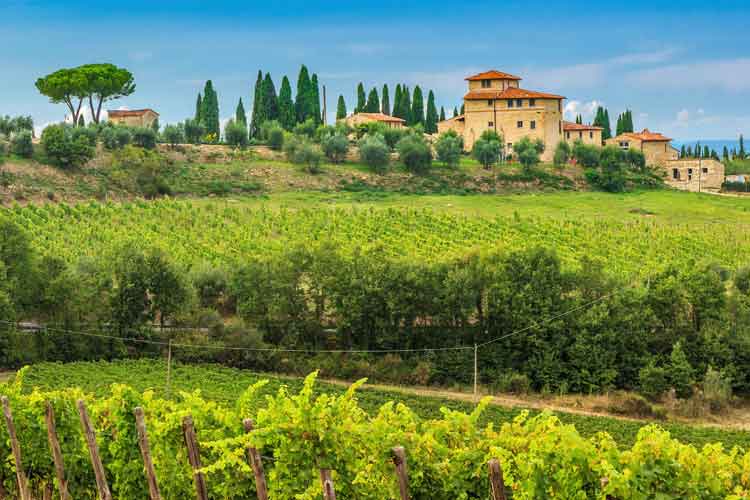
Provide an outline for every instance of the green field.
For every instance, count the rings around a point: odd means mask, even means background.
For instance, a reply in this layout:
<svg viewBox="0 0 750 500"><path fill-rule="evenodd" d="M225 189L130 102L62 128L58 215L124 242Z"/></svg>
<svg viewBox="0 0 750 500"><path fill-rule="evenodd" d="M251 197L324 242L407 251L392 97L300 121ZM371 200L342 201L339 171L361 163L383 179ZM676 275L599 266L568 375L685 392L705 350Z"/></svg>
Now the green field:
<svg viewBox="0 0 750 500"><path fill-rule="evenodd" d="M185 267L202 262L229 265L247 258L277 252L295 245L333 244L344 254L366 247L383 247L388 255L431 261L445 260L479 250L514 250L537 245L554 247L564 261L574 265L584 256L601 262L614 273L625 275L641 275L671 264L683 266L702 261L714 261L730 267L746 264L750 253L750 200L665 191L615 195L599 193L562 193L543 195L495 196L414 196L378 193L287 193L268 197L233 200L162 201L119 204L90 202L82 204L16 207L1 212L27 229L39 251L73 262L82 257L105 258L127 241L162 248Z"/></svg>
<svg viewBox="0 0 750 500"><path fill-rule="evenodd" d="M162 361L134 360L115 362L84 362L65 364L43 363L31 366L22 378L24 391L29 392L36 388L46 391L77 387L97 396L107 396L111 384L124 383L140 391L153 390L158 397L166 397L166 363ZM263 388L261 394L272 395L284 384L294 393L302 387L302 380L215 366L176 365L172 367L170 397L177 397L180 391L190 392L199 390L204 398L232 407L239 394L258 380L266 379L270 382ZM377 390L365 386L358 395L359 404L372 415L387 401L403 402L423 418L441 418L441 406L470 413L474 405L463 401L421 396L401 392ZM583 436L589 437L606 430L621 446L631 447L639 430L646 422L561 413L557 414L563 422L574 424ZM750 450L750 432L667 423L661 425L680 441L700 446L714 442L722 442L727 448L736 445ZM491 405L482 418L482 423L510 421L521 413L522 409ZM318 393L342 394L346 389L340 385L321 382L315 386ZM531 409L532 415L539 412Z"/></svg>

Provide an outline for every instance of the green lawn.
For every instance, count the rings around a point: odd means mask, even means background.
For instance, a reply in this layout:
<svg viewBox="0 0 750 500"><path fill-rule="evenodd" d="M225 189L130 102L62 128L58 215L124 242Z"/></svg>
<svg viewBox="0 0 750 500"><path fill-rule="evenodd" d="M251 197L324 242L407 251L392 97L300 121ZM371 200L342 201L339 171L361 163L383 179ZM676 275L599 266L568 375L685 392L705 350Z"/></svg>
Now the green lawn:
<svg viewBox="0 0 750 500"><path fill-rule="evenodd" d="M31 366L23 376L23 389L29 393L35 388L50 390L72 387L79 387L92 394L104 395L114 383L128 384L140 391L153 390L158 396L166 397L166 364L164 360L132 360L116 362L84 362L65 364L43 363ZM284 384L294 391L301 389L301 379L282 377L216 366L173 365L171 372L170 397L179 397L179 392L200 390L203 397L226 405L233 405L239 394L250 385L262 379L270 380L260 394L273 394ZM472 410L474 404L459 400L420 396L402 392L377 390L366 386L360 392L358 398L362 407L369 412L375 412L384 402L393 401L404 403L424 418L439 417L441 407L468 412ZM590 436L605 430L622 446L631 446L639 430L646 422L562 413L557 416L564 422L574 424L582 435ZM750 449L750 432L668 423L662 424L676 439L699 446L713 442L721 442L728 447L735 445ZM482 425L509 421L525 410L491 405L482 419ZM339 385L320 382L317 386L317 392L340 393L346 389Z"/></svg>

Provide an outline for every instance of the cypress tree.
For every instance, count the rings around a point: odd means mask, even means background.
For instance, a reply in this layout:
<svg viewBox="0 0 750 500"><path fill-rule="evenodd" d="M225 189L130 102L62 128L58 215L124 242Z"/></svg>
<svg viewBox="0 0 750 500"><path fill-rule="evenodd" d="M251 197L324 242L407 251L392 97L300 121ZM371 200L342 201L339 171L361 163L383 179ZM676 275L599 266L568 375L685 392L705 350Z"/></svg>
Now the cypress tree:
<svg viewBox="0 0 750 500"><path fill-rule="evenodd" d="M687 158L691 158L693 156L692 147L693 146L688 145L687 148L686 156Z"/></svg>
<svg viewBox="0 0 750 500"><path fill-rule="evenodd" d="M579 115L576 115L575 123L578 124L583 124L583 122L582 115L578 114Z"/></svg>
<svg viewBox="0 0 750 500"><path fill-rule="evenodd" d="M242 99L240 96L239 102L236 109L235 116L235 123L241 123L247 127L247 118Z"/></svg>
<svg viewBox="0 0 750 500"><path fill-rule="evenodd" d="M311 108L310 97L311 93L310 89L312 84L311 83L308 70L305 65L302 65L300 71L297 82L295 109L297 123L301 123L311 116Z"/></svg>
<svg viewBox="0 0 750 500"><path fill-rule="evenodd" d="M603 137L604 140L608 139L612 137L610 118L609 115L608 110L604 109L604 118L605 122L604 126Z"/></svg>
<svg viewBox="0 0 750 500"><path fill-rule="evenodd" d="M262 94L263 114L264 120L279 120L279 106L278 99L273 81L269 73L266 73L262 87Z"/></svg>
<svg viewBox="0 0 750 500"><path fill-rule="evenodd" d="M320 92L317 74L313 74L311 79L310 96L310 101L311 105L310 110L316 125L320 125L322 122L321 107Z"/></svg>
<svg viewBox="0 0 750 500"><path fill-rule="evenodd" d="M742 134L740 134L739 139L739 158L741 159L745 159L746 155L744 144L744 138Z"/></svg>
<svg viewBox="0 0 750 500"><path fill-rule="evenodd" d="M401 88L400 84L397 84L395 90L394 94L393 107L392 112L393 116L398 116L397 111L400 104L401 96Z"/></svg>
<svg viewBox="0 0 750 500"><path fill-rule="evenodd" d="M458 116L458 111L457 107L454 106L453 111L453 116L454 118Z"/></svg>
<svg viewBox="0 0 750 500"><path fill-rule="evenodd" d="M201 120L206 130L206 134L214 134L218 141L220 134L218 97L213 87L212 81L208 80L205 85L202 103Z"/></svg>
<svg viewBox="0 0 750 500"><path fill-rule="evenodd" d="M380 110L380 103L378 95L376 88L372 88L368 96L364 111L368 113L378 113Z"/></svg>
<svg viewBox="0 0 750 500"><path fill-rule="evenodd" d="M196 123L200 123L201 122L202 102L202 97L200 92L197 97L195 114L195 118L194 119Z"/></svg>
<svg viewBox="0 0 750 500"><path fill-rule="evenodd" d="M465 104L466 103L462 104L460 110L460 114L463 115L465 114Z"/></svg>
<svg viewBox="0 0 750 500"><path fill-rule="evenodd" d="M705 159L711 158L711 152L708 146L706 145L705 144L703 151L703 158L707 158Z"/></svg>
<svg viewBox="0 0 750 500"><path fill-rule="evenodd" d="M603 112L603 108L599 106L596 111L595 117L593 123L594 126L601 127L603 128L604 126Z"/></svg>
<svg viewBox="0 0 750 500"><path fill-rule="evenodd" d="M250 136L258 138L260 132L259 111L260 113L262 94L261 94L263 79L262 71L259 69L256 81L253 94L254 95L253 104L251 115Z"/></svg>
<svg viewBox="0 0 750 500"><path fill-rule="evenodd" d="M729 152L727 146L724 146L723 148L723 152L722 157L724 161L728 161L729 159Z"/></svg>
<svg viewBox="0 0 750 500"><path fill-rule="evenodd" d="M417 85L414 90L412 101L411 114L411 123L417 125L415 124L420 124L425 125L424 99L422 93L421 88Z"/></svg>
<svg viewBox="0 0 750 500"><path fill-rule="evenodd" d="M439 121L444 121L446 120L446 116L445 111L443 106L441 106L439 118Z"/></svg>
<svg viewBox="0 0 750 500"><path fill-rule="evenodd" d="M338 120L345 119L347 116L347 111L345 102L343 94L338 97L337 110L336 119Z"/></svg>
<svg viewBox="0 0 750 500"><path fill-rule="evenodd" d="M284 76L282 82L278 98L279 116L279 121L283 128L290 131L294 126L296 122L296 115L295 106L292 97L292 92L290 82L287 76Z"/></svg>
<svg viewBox="0 0 750 500"><path fill-rule="evenodd" d="M438 115L435 103L435 98L434 94L431 89L428 94L427 107L425 118L425 132L432 134L437 133L437 127Z"/></svg>
<svg viewBox="0 0 750 500"><path fill-rule="evenodd" d="M700 143L696 143L694 150L695 159L696 158L701 158L701 155L702 151Z"/></svg>
<svg viewBox="0 0 750 500"><path fill-rule="evenodd" d="M404 116L402 118L406 120L408 126L414 124L412 113L411 93L409 88L405 84L402 88L402 112Z"/></svg>
<svg viewBox="0 0 750 500"><path fill-rule="evenodd" d="M616 126L616 136L622 135L623 131L623 126L624 114L620 114L617 119Z"/></svg>
<svg viewBox="0 0 750 500"><path fill-rule="evenodd" d="M357 105L355 109L355 113L359 113L364 111L366 107L366 97L364 87L362 82L360 82L357 87Z"/></svg>
<svg viewBox="0 0 750 500"><path fill-rule="evenodd" d="M681 147L680 154L680 158L685 158L686 156L686 146L683 144Z"/></svg>
<svg viewBox="0 0 750 500"><path fill-rule="evenodd" d="M386 115L390 115L391 114L389 94L389 90L387 84L384 83L382 91L381 108L381 112Z"/></svg>
<svg viewBox="0 0 750 500"><path fill-rule="evenodd" d="M627 110L627 120L625 124L625 132L629 132L630 133L634 132L634 124L631 110Z"/></svg>

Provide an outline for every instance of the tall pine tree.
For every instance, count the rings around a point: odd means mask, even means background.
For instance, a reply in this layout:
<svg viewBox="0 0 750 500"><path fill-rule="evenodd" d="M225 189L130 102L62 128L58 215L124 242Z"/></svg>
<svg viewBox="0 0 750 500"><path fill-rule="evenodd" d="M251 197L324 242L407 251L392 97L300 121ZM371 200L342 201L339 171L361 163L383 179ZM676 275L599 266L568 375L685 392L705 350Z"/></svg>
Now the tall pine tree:
<svg viewBox="0 0 750 500"><path fill-rule="evenodd" d="M202 105L202 97L200 92L197 97L195 114L195 118L194 119L196 123L200 123L201 121Z"/></svg>
<svg viewBox="0 0 750 500"><path fill-rule="evenodd" d="M290 82L287 76L284 75L278 97L279 117L279 121L283 128L290 131L294 126L296 122L296 115L295 106L292 97L292 92Z"/></svg>
<svg viewBox="0 0 750 500"><path fill-rule="evenodd" d="M260 131L259 114L261 107L263 77L261 69L259 70L257 76L253 94L254 95L253 106L251 113L250 136L255 138L259 137Z"/></svg>
<svg viewBox="0 0 750 500"><path fill-rule="evenodd" d="M322 123L321 104L319 83L317 74L313 74L311 80L310 94L311 108L311 112L313 116L314 121L316 125L320 125Z"/></svg>
<svg viewBox="0 0 750 500"><path fill-rule="evenodd" d="M396 117L403 118L400 116L401 112L402 89L400 84L397 84L395 89L392 114Z"/></svg>
<svg viewBox="0 0 750 500"><path fill-rule="evenodd" d="M417 85L414 90L412 102L411 113L411 123L415 125L418 124L425 125L424 101L421 88Z"/></svg>
<svg viewBox="0 0 750 500"><path fill-rule="evenodd" d="M357 87L357 105L355 109L355 113L363 112L366 108L366 96L364 86L362 82L360 82Z"/></svg>
<svg viewBox="0 0 750 500"><path fill-rule="evenodd" d="M441 121L441 122L446 120L446 116L445 111L443 106L441 106L440 110L439 121Z"/></svg>
<svg viewBox="0 0 750 500"><path fill-rule="evenodd" d="M609 114L607 109L605 109L604 112L604 129L602 135L603 140L606 140L611 138L612 136L611 125Z"/></svg>
<svg viewBox="0 0 750 500"><path fill-rule="evenodd" d="M746 153L744 145L744 138L742 134L740 134L739 139L739 150L738 155L740 159L745 159L746 157Z"/></svg>
<svg viewBox="0 0 750 500"><path fill-rule="evenodd" d="M337 121L343 119L347 118L347 111L345 102L344 97L343 95L339 95L337 105L337 110L336 117Z"/></svg>
<svg viewBox="0 0 750 500"><path fill-rule="evenodd" d="M435 103L435 98L434 94L431 89L428 94L426 115L425 116L425 133L433 134L437 132L437 126L438 116L437 109Z"/></svg>
<svg viewBox="0 0 750 500"><path fill-rule="evenodd" d="M201 114L201 121L206 130L206 135L210 134L214 136L216 141L218 141L220 136L219 110L218 97L213 87L212 81L208 80L205 85L204 89Z"/></svg>
<svg viewBox="0 0 750 500"><path fill-rule="evenodd" d="M411 91L406 85L402 85L402 112L403 114L402 118L406 121L408 125L413 125L414 123L412 115L412 110Z"/></svg>
<svg viewBox="0 0 750 500"><path fill-rule="evenodd" d="M307 119L312 117L312 108L313 104L310 98L312 86L308 70L305 65L302 65L300 71L297 82L295 109L297 123L302 123Z"/></svg>
<svg viewBox="0 0 750 500"><path fill-rule="evenodd" d="M279 119L279 111L278 98L276 93L275 86L269 73L266 73L262 86L263 92L262 104L263 106L263 115L264 121L277 120Z"/></svg>
<svg viewBox="0 0 750 500"><path fill-rule="evenodd" d="M235 116L235 123L241 123L247 127L247 116L244 107L243 102L240 96L239 102L236 109Z"/></svg>
<svg viewBox="0 0 750 500"><path fill-rule="evenodd" d="M376 113L380 112L380 104L378 94L376 88L372 88L368 95L364 111L368 113Z"/></svg>
<svg viewBox="0 0 750 500"><path fill-rule="evenodd" d="M390 115L391 113L389 94L389 90L387 84L383 85L381 100L381 112L386 115Z"/></svg>

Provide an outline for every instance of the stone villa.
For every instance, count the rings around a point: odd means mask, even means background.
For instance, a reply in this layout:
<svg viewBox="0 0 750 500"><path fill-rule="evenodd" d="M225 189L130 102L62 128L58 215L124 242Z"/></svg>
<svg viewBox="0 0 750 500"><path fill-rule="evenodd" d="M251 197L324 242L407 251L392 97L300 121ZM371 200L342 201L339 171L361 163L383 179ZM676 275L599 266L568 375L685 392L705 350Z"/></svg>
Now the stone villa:
<svg viewBox="0 0 750 500"><path fill-rule="evenodd" d="M454 130L463 137L465 150L471 150L475 141L487 130L493 130L503 137L507 153L511 153L513 144L522 138L527 136L533 139L540 139L547 145L541 159L546 162L552 160L555 146L563 139L563 96L530 90L522 89L520 85L521 78L507 73L492 70L467 77L468 91L464 97L464 114L438 123L438 132L442 133L448 130Z"/></svg>
<svg viewBox="0 0 750 500"><path fill-rule="evenodd" d="M589 145L601 146L603 142L602 138L603 128L601 127L590 125L580 124L564 121L563 124L564 140L572 146L577 140Z"/></svg>
<svg viewBox="0 0 750 500"><path fill-rule="evenodd" d="M347 125L354 128L358 125L375 122L379 122L384 124L390 128L402 128L406 126L406 121L400 118L394 116L390 116L382 113L369 113L362 112L358 113L355 113L344 119Z"/></svg>
<svg viewBox="0 0 750 500"><path fill-rule="evenodd" d="M139 110L112 110L108 111L108 121L109 121L115 124L133 127L151 127L156 120L158 120L159 114L151 109L143 109Z"/></svg>

